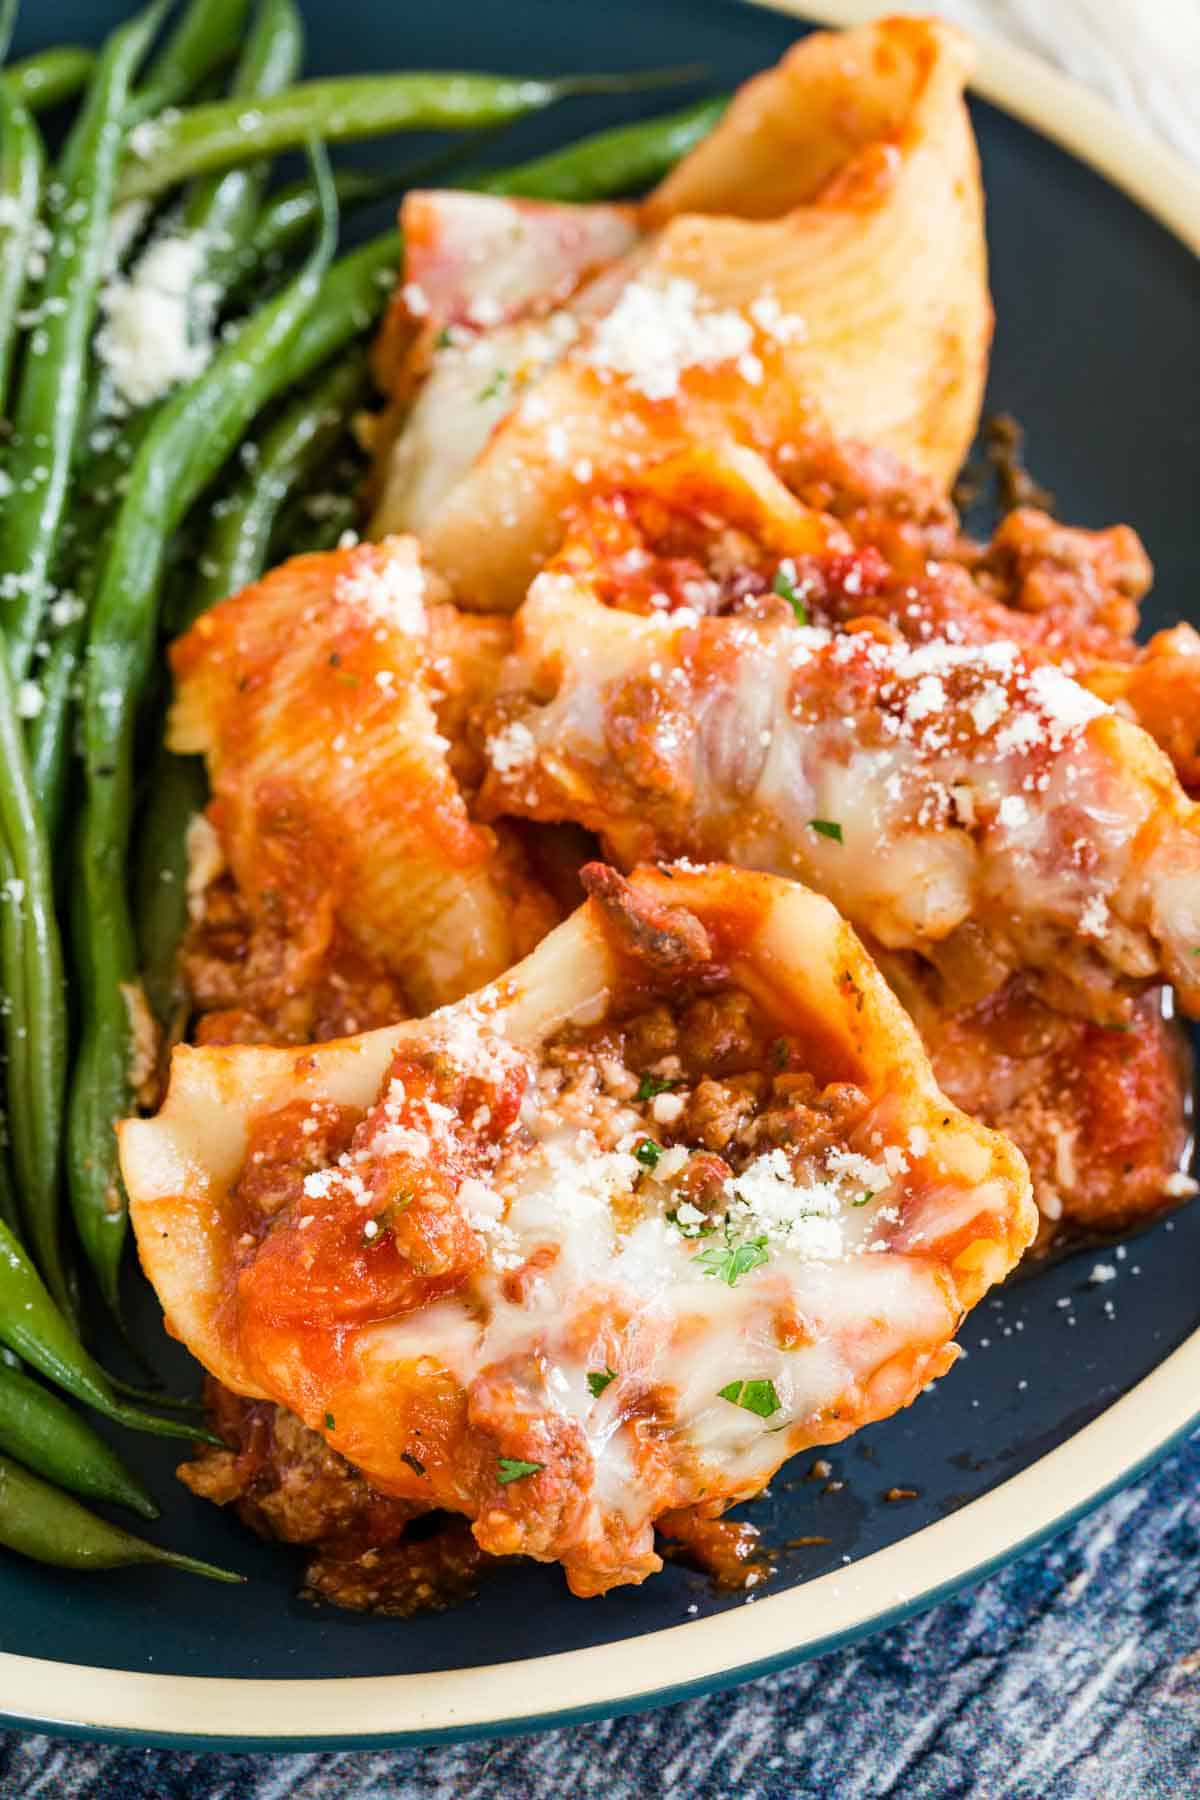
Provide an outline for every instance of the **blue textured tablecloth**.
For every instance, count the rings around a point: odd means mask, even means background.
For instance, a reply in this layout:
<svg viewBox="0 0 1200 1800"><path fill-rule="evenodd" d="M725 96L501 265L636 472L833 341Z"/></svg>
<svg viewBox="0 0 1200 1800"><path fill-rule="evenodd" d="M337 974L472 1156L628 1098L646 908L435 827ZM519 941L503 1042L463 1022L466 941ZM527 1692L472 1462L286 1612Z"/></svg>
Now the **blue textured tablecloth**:
<svg viewBox="0 0 1200 1800"><path fill-rule="evenodd" d="M44 1737L0 1736L0 1796L62 1800L397 1800L591 1800L1044 1800L1197 1800L1200 1788L1200 1437L1056 1541L978 1588L862 1645L729 1692L642 1715L530 1737L432 1749L283 1756L192 1755L59 1743Z"/></svg>

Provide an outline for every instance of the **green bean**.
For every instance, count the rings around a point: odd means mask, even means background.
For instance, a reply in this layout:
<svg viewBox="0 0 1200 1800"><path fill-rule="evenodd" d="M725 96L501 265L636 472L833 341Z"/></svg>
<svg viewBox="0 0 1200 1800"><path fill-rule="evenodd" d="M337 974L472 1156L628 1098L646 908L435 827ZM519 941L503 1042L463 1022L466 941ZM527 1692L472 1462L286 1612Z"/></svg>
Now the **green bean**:
<svg viewBox="0 0 1200 1800"><path fill-rule="evenodd" d="M62 823L69 769L72 709L86 631L86 618L81 616L54 639L50 655L39 680L42 693L42 707L29 732L30 774L37 795L48 843L56 845Z"/></svg>
<svg viewBox="0 0 1200 1800"><path fill-rule="evenodd" d="M368 383L365 356L355 354L331 369L309 392L300 396L263 435L250 467L215 517L200 563L199 578L190 591L188 608L177 624L182 630L221 599L257 579L264 570L272 532L281 505L296 485L345 432L350 414L367 397Z"/></svg>
<svg viewBox="0 0 1200 1800"><path fill-rule="evenodd" d="M49 840L55 840L62 812L67 766L72 691L86 633L85 614L57 635L41 680L44 702L30 733L34 783L43 807ZM183 221L187 230L203 234L207 249L206 284L219 295L225 286L220 273L242 249L256 217L268 169L239 169L198 181L188 198ZM303 26L291 0L263 0L234 79L234 91L249 94L277 89L295 76L302 52ZM120 454L86 459L77 480L88 499L116 485L152 421L153 410L148 406L124 424L118 441ZM98 415L103 406L104 382L100 381L93 397L92 412ZM77 579L77 587L86 592L91 583Z"/></svg>
<svg viewBox="0 0 1200 1800"><path fill-rule="evenodd" d="M83 1348L57 1307L14 1234L0 1223L0 1342L61 1390L115 1422L156 1436L200 1440L219 1445L221 1441L206 1431L129 1406L117 1398L106 1375Z"/></svg>
<svg viewBox="0 0 1200 1800"><path fill-rule="evenodd" d="M197 180L187 194L179 227L199 245L203 260L203 279L196 284L209 320L223 300L233 260L241 254L256 220L270 165L260 162ZM303 26L293 0L262 0L235 71L231 91L244 99L279 91L295 78L303 55ZM125 419L118 434L106 429L104 436L113 440L108 450L81 456L76 485L89 497L110 490L131 463L141 438L148 426L153 399ZM104 425L114 412L123 411L111 373L102 366L93 373L82 445L90 446L95 425Z"/></svg>
<svg viewBox="0 0 1200 1800"><path fill-rule="evenodd" d="M238 280L253 267L260 266L306 237L316 223L319 210L318 201L310 182L302 180L281 187L269 195L262 207L236 274ZM343 215L357 204L367 204L399 194L407 184L403 177L349 169L336 169L334 177L339 206Z"/></svg>
<svg viewBox="0 0 1200 1800"><path fill-rule="evenodd" d="M314 133L331 143L409 130L474 129L507 123L564 98L585 94L634 91L687 78L693 71L669 70L635 75L567 77L555 80L456 72L343 77L300 83L251 107L236 99L196 106L149 126L123 171L119 192L122 201L153 195L185 179L302 145Z"/></svg>
<svg viewBox="0 0 1200 1800"><path fill-rule="evenodd" d="M81 90L91 75L96 59L93 51L79 46L57 46L12 64L0 76L0 84L22 104L36 111L46 110Z"/></svg>
<svg viewBox="0 0 1200 1800"><path fill-rule="evenodd" d="M284 389L302 380L374 323L386 304L401 258L401 239L394 230L377 237L336 261L322 282L314 305L288 348L281 385Z"/></svg>
<svg viewBox="0 0 1200 1800"><path fill-rule="evenodd" d="M6 1155L0 1154L0 1223L8 1227L15 1234L18 1230L18 1216L16 1199Z"/></svg>
<svg viewBox="0 0 1200 1800"><path fill-rule="evenodd" d="M318 294L336 236L336 207L326 158L314 156L325 203L321 236L300 275L248 323L195 381L161 406L135 460L107 554L88 635L83 724L86 795L80 840L79 933L81 1040L69 1105L68 1183L77 1231L106 1300L115 1312L125 1212L116 1163L113 1123L130 1109L133 1032L125 995L136 990L137 958L125 884L125 864L131 825L134 737L137 712L154 658L159 590L167 541L198 496L210 484L260 408L292 380L290 353Z"/></svg>
<svg viewBox="0 0 1200 1800"><path fill-rule="evenodd" d="M172 107L184 100L214 71L233 58L241 39L250 0L192 0L130 101L126 120L131 124Z"/></svg>
<svg viewBox="0 0 1200 1800"><path fill-rule="evenodd" d="M702 101L682 111L587 136L559 150L507 169L464 172L455 177L454 186L486 192L566 202L582 202L636 192L663 176L714 127L728 103L723 96ZM247 249L259 263L289 247L312 227L318 208L310 184L300 182L281 189L266 201ZM355 171L337 171L339 201L346 205L381 199L419 183L423 170L414 169L383 177Z"/></svg>
<svg viewBox="0 0 1200 1800"><path fill-rule="evenodd" d="M123 1505L148 1519L156 1518L160 1510L140 1482L129 1472L115 1451L63 1400L21 1372L0 1365L0 1451L17 1459L30 1469L83 1498Z"/></svg>
<svg viewBox="0 0 1200 1800"><path fill-rule="evenodd" d="M207 787L202 759L175 755L160 745L152 768L147 800L139 823L138 848L133 881L139 964L147 999L165 1034L176 1035L179 1022L187 1014L188 1000L177 956L188 917L187 878L188 870L187 835L192 819L205 808Z"/></svg>
<svg viewBox="0 0 1200 1800"><path fill-rule="evenodd" d="M61 1260L58 1227L58 1188L66 1059L67 1015L51 860L31 780L3 637L0 633L0 840L3 844L4 893L0 923L0 963L9 1011L7 1022L7 1107L21 1214L35 1258L58 1304L69 1312L72 1303Z"/></svg>
<svg viewBox="0 0 1200 1800"><path fill-rule="evenodd" d="M185 206L184 227L204 238L206 251L206 286L219 299L257 216L261 194L269 170L265 165L202 179L195 184ZM62 811L67 762L72 690L86 632L86 621L83 616L58 633L42 678L44 704L30 735L35 784L43 805L50 839L54 841ZM293 78L303 53L303 26L292 0L263 0L234 77L233 90L247 95L276 90ZM76 482L88 499L118 486L153 419L153 406L147 406L124 423L111 452L84 458ZM98 419L107 399L107 384L102 375L96 382L90 410ZM93 584L77 579L76 586L84 592ZM101 513L110 518L112 506L102 502Z"/></svg>
<svg viewBox="0 0 1200 1800"><path fill-rule="evenodd" d="M85 105L65 147L57 179L63 195L57 214L63 223L50 254L39 323L28 341L14 419L14 437L7 471L14 489L0 519L0 570L18 589L6 623L11 661L19 680L28 670L46 599L49 573L64 512L83 399L89 342L100 284L109 254L108 231L113 190L122 143L122 118L132 77L163 11L163 0L156 3L110 37L101 54Z"/></svg>
<svg viewBox="0 0 1200 1800"><path fill-rule="evenodd" d="M203 1418L207 1410L204 1401L198 1397L174 1394L160 1386L148 1387L140 1386L116 1377L106 1370L106 1375L110 1386L114 1393L123 1398L131 1398L164 1410L189 1414Z"/></svg>
<svg viewBox="0 0 1200 1800"><path fill-rule="evenodd" d="M301 181L281 187L265 201L248 242L234 259L228 279L231 290L241 292L247 280L308 234L318 219L318 201L310 182ZM417 160L383 176L351 169L335 169L334 180L341 213L375 201L399 197L406 189L440 180L461 161L466 149L462 140L429 156ZM483 134L475 133L472 144Z"/></svg>
<svg viewBox="0 0 1200 1800"><path fill-rule="evenodd" d="M189 195L184 210L184 229L202 233L207 244L209 269L217 269L241 248L253 228L269 173L269 163L259 161L199 180ZM293 0L262 0L234 75L230 93L244 99L276 93L295 80L303 58L303 25Z"/></svg>
<svg viewBox="0 0 1200 1800"><path fill-rule="evenodd" d="M172 1552L130 1534L95 1515L75 1501L6 1457L0 1457L0 1544L38 1562L78 1570L102 1570L142 1563L163 1565L229 1583L241 1583L245 1577L197 1559Z"/></svg>
<svg viewBox="0 0 1200 1800"><path fill-rule="evenodd" d="M30 114L9 85L0 81L0 416L7 414L8 388L16 330L37 225L44 156L40 136Z"/></svg>
<svg viewBox="0 0 1200 1800"><path fill-rule="evenodd" d="M582 202L610 196L633 194L655 183L714 128L728 103L724 96L704 100L678 112L596 133L540 157L507 169L465 173L456 185L501 195L525 196L555 202Z"/></svg>
<svg viewBox="0 0 1200 1800"><path fill-rule="evenodd" d="M361 518L361 505L351 494L331 495L329 507L316 518L305 511L306 496L298 494L281 515L277 529L272 539L270 557L272 563L297 555L317 553L335 548L346 531L357 528Z"/></svg>

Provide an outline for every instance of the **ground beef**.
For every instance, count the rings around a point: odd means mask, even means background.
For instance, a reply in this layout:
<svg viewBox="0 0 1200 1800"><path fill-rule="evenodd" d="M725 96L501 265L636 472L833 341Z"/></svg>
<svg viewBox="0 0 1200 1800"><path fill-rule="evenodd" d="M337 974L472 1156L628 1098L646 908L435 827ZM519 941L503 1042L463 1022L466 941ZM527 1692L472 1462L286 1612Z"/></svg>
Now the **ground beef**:
<svg viewBox="0 0 1200 1800"><path fill-rule="evenodd" d="M756 1112L762 1096L763 1078L758 1076L742 1076L724 1082L706 1078L701 1080L692 1092L682 1123L682 1136L689 1141L698 1141L711 1151L723 1151Z"/></svg>
<svg viewBox="0 0 1200 1800"><path fill-rule="evenodd" d="M178 1476L194 1493L219 1505L233 1505L242 1520L260 1535L313 1548L303 1581L307 1593L343 1607L400 1616L447 1608L470 1596L489 1558L476 1546L467 1521L378 1493L361 1474L286 1408L238 1397L210 1378L205 1389L211 1426L233 1449L204 1448L193 1462L180 1465Z"/></svg>
<svg viewBox="0 0 1200 1800"><path fill-rule="evenodd" d="M759 1068L770 1035L749 995L740 989L728 988L716 994L700 996L684 1009L680 1019L678 1049L686 1067L699 1074L710 1075L739 1073Z"/></svg>
<svg viewBox="0 0 1200 1800"><path fill-rule="evenodd" d="M625 1058L631 1069L643 1069L676 1052L678 1041L678 1028L671 1010L664 1004L658 1004L640 1013L624 1024Z"/></svg>
<svg viewBox="0 0 1200 1800"><path fill-rule="evenodd" d="M779 1148L797 1160L819 1158L849 1135L867 1110L866 1094L851 1083L820 1085L806 1068L805 1049L783 1034L744 990L731 986L709 988L699 975L691 987L684 981L674 1005L660 1001L591 1029L569 1028L543 1049L543 1063L557 1085L556 1120L597 1129L600 1089L607 1095L606 1148L640 1127L660 1148L682 1143L692 1151L687 1166L670 1177L671 1191L708 1214L723 1211L725 1183L755 1156Z"/></svg>
<svg viewBox="0 0 1200 1800"><path fill-rule="evenodd" d="M820 1156L846 1139L867 1110L868 1100L863 1090L851 1083L833 1083L821 1089L809 1073L783 1072L773 1079L770 1104L764 1107L754 1126L753 1143L756 1150L774 1147L803 1151L806 1155Z"/></svg>
<svg viewBox="0 0 1200 1800"><path fill-rule="evenodd" d="M201 915L190 925L181 952L183 975L198 1017L193 1037L199 1044L319 1042L389 1024L409 1016L409 1007L395 977L354 950L330 919L314 919L305 937L287 932L268 910L252 919L228 875L222 875L205 890Z"/></svg>
<svg viewBox="0 0 1200 1800"><path fill-rule="evenodd" d="M415 1524L401 1544L346 1555L337 1544L321 1546L305 1571L305 1592L311 1597L348 1609L404 1617L424 1612L448 1610L473 1596L484 1568L498 1560L479 1550L465 1518L444 1514L429 1514Z"/></svg>
<svg viewBox="0 0 1200 1800"><path fill-rule="evenodd" d="M694 1153L690 1158L677 1183L678 1199L689 1203L708 1216L718 1216L726 1209L728 1202L726 1187L734 1172L731 1165L715 1154Z"/></svg>
<svg viewBox="0 0 1200 1800"><path fill-rule="evenodd" d="M242 1521L260 1536L306 1547L311 1553L303 1575L302 1594L346 1609L400 1617L450 1609L474 1595L484 1574L503 1560L480 1550L467 1519L382 1495L320 1436L282 1406L240 1398L210 1378L205 1388L211 1426L233 1449L203 1448L194 1461L179 1466L179 1478L198 1496L219 1505L233 1505ZM721 1588L742 1589L757 1585L772 1572L753 1525L704 1516L703 1509L684 1509L660 1520L666 1556L679 1556L710 1575Z"/></svg>

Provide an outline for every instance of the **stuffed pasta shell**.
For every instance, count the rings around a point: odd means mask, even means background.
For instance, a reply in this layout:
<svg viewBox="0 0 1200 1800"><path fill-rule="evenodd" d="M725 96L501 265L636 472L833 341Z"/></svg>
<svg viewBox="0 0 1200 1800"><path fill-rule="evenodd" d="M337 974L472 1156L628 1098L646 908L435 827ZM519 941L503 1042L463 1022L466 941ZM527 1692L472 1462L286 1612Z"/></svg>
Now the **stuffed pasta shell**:
<svg viewBox="0 0 1200 1800"><path fill-rule="evenodd" d="M953 1335L966 1309L1013 1266L1035 1229L1026 1167L1007 1140L960 1114L938 1091L912 1026L848 927L825 900L784 880L718 866L618 872L589 865L586 903L501 980L425 1019L300 1051L261 1047L179 1048L162 1113L121 1127L121 1155L141 1257L173 1330L228 1389L288 1407L387 1495L467 1515L483 1550L560 1562L575 1593L595 1594L655 1571L654 1521L710 1517L758 1491L785 1458L893 1413L954 1362Z"/></svg>
<svg viewBox="0 0 1200 1800"><path fill-rule="evenodd" d="M854 32L810 36L737 96L725 118L643 208L637 242L600 269L587 262L621 237L608 208L579 208L570 258L545 246L563 241L565 223L527 222L513 201L410 199L417 248L399 291L412 345L393 384L400 429L384 429L373 531L415 530L465 605L512 611L540 562L561 540L563 511L595 484L611 483L690 444L736 442L782 464L812 434L860 440L891 451L945 491L965 454L976 424L991 328L977 158L962 95L971 57L964 38L931 20L890 19ZM499 233L542 248L517 255L514 294L494 295L484 256L471 263L454 253L463 206L470 205L486 243ZM444 252L431 253L430 217L439 216ZM531 270L545 272L540 300L531 295Z"/></svg>
<svg viewBox="0 0 1200 1800"><path fill-rule="evenodd" d="M289 949L291 987L311 989L329 952L341 942L397 981L409 1007L420 1010L462 994L511 965L559 916L508 845L469 818L443 727L486 696L499 662L492 625L452 616L420 563L416 541L400 538L295 559L204 615L171 650L177 690L168 728L171 749L205 755L213 796L207 818L253 925Z"/></svg>
<svg viewBox="0 0 1200 1800"><path fill-rule="evenodd" d="M485 812L575 821L597 832L620 864L681 855L717 857L803 879L828 895L854 924L887 949L915 951L937 968L956 1007L981 998L1018 970L1028 974L1042 998L1068 1012L1120 1024L1141 986L1167 978L1188 1011L1200 1011L1200 816L1153 740L1053 665L1032 661L1011 640L978 645L942 638L913 646L881 619L838 633L806 623L796 589L768 591L735 615L709 616L688 605L638 614L612 608L567 564L539 575L519 616L509 689L482 722L490 768L480 799Z"/></svg>

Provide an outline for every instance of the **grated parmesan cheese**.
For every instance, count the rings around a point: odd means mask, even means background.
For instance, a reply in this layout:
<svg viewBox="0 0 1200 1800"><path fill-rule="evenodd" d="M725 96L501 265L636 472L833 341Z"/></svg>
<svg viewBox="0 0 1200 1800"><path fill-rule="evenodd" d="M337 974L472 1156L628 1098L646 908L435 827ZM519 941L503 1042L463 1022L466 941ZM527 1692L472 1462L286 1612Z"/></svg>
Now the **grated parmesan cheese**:
<svg viewBox="0 0 1200 1800"><path fill-rule="evenodd" d="M807 326L802 317L793 313L784 313L777 296L772 290L767 289L754 300L748 308L749 316L765 336L781 344L804 340L807 336Z"/></svg>
<svg viewBox="0 0 1200 1800"><path fill-rule="evenodd" d="M995 726L1008 710L1008 697L1004 689L997 684L991 683L986 686L969 702L968 707L975 729L981 736L986 734Z"/></svg>
<svg viewBox="0 0 1200 1800"><path fill-rule="evenodd" d="M333 591L334 599L340 603L357 607L377 623L412 635L423 634L426 626L424 603L426 580L411 540L398 540L385 547L389 552L382 564L373 558L363 557L337 577Z"/></svg>
<svg viewBox="0 0 1200 1800"><path fill-rule="evenodd" d="M112 377L120 399L128 406L140 407L159 399L177 384L195 379L207 366L215 349L212 331L217 289L203 278L207 247L201 234L172 234L159 239L147 248L127 278L114 278L99 293L103 320L95 341L96 351Z"/></svg>
<svg viewBox="0 0 1200 1800"><path fill-rule="evenodd" d="M754 332L745 318L736 310L705 310L696 283L678 276L659 288L635 280L626 286L613 310L597 323L592 342L583 354L583 360L600 371L626 377L634 388L651 400L665 400L678 393L680 376L686 369L734 361L752 352Z"/></svg>
<svg viewBox="0 0 1200 1800"><path fill-rule="evenodd" d="M536 760L536 744L530 727L518 720L514 720L489 737L486 744L486 753L493 768L502 775L510 775L531 767Z"/></svg>
<svg viewBox="0 0 1200 1800"><path fill-rule="evenodd" d="M911 725L945 710L947 698L942 680L937 675L929 674L920 678L905 704L905 720Z"/></svg>
<svg viewBox="0 0 1200 1800"><path fill-rule="evenodd" d="M754 1228L773 1238L786 1238L789 1248L802 1256L831 1261L842 1256L844 1248L840 1219L841 1201L836 1189L828 1183L799 1184L782 1149L774 1149L752 1160L741 1173L727 1181L724 1188L734 1203L732 1211L739 1214Z"/></svg>
<svg viewBox="0 0 1200 1800"><path fill-rule="evenodd" d="M27 720L37 718L45 707L45 694L35 681L26 679L20 682L16 695L16 709L19 717Z"/></svg>
<svg viewBox="0 0 1200 1800"><path fill-rule="evenodd" d="M1109 924L1108 907L1102 895L1095 893L1090 896L1081 911L1078 928L1082 935L1101 939L1106 935Z"/></svg>
<svg viewBox="0 0 1200 1800"><path fill-rule="evenodd" d="M836 1146L827 1153L826 1167L830 1175L852 1181L876 1192L890 1184L892 1178L886 1161L878 1162L857 1153ZM899 1156L903 1163L903 1152L898 1152Z"/></svg>
<svg viewBox="0 0 1200 1800"><path fill-rule="evenodd" d="M1057 747L1057 740L1082 728L1092 719L1108 712L1110 708L1056 666L1046 665L1035 668L1029 675L1028 684L1033 697L1048 719L1051 729L1051 742Z"/></svg>

